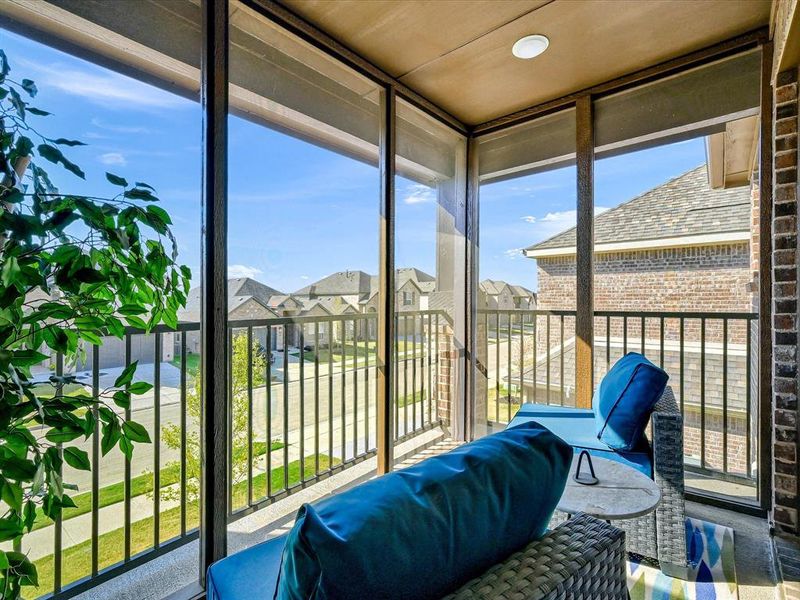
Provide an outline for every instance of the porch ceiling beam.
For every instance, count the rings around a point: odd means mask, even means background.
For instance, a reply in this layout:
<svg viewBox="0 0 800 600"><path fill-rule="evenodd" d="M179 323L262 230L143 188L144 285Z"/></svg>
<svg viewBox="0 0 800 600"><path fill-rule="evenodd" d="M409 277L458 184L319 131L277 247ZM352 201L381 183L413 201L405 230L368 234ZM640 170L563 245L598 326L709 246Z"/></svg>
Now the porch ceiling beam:
<svg viewBox="0 0 800 600"><path fill-rule="evenodd" d="M561 97L477 125L472 128L472 135L480 136L531 120L573 106L582 97L588 94L596 97L603 96L669 76L694 67L700 66L763 44L769 40L769 31L766 26L694 52L634 72L585 89L576 91Z"/></svg>
<svg viewBox="0 0 800 600"><path fill-rule="evenodd" d="M451 114L402 83L357 53L304 19L288 8L273 0L242 0L243 3L268 15L272 20L291 32L336 58L350 67L373 80L386 86L392 87L396 94L462 134L469 134L468 127Z"/></svg>

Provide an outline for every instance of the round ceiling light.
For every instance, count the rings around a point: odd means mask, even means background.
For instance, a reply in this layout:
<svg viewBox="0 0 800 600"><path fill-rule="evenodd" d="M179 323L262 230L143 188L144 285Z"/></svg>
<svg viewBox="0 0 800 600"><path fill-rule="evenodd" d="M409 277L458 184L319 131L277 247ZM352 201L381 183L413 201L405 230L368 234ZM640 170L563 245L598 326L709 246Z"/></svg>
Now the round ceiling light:
<svg viewBox="0 0 800 600"><path fill-rule="evenodd" d="M540 55L549 47L549 40L545 35L536 34L526 36L518 40L512 47L512 52L515 57L522 59L531 59Z"/></svg>

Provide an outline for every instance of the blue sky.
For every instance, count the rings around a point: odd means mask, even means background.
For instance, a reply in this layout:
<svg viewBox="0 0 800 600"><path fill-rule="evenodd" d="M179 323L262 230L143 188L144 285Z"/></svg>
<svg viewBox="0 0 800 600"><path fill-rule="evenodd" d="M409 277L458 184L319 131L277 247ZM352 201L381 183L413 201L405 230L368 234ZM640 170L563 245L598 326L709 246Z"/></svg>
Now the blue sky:
<svg viewBox="0 0 800 600"><path fill-rule="evenodd" d="M288 293L333 272L350 268L378 273L378 169L244 120L231 116L229 158L229 274L251 276ZM68 149L67 156L86 170L86 182L55 166L49 169L62 192L110 196L116 190L105 181L105 170L154 186L173 221L180 248L180 260L199 273L200 239L200 104L170 94L17 35L0 29L0 45L9 57L14 79L35 79L40 92L34 104L54 114L31 121L44 135L79 139L89 145ZM545 239L575 224L575 170L566 168L481 187L480 278L502 279L536 289L535 261L521 257L518 249ZM596 205L599 210L616 205L704 162L705 154L702 138L596 162ZM435 275L436 196L410 181L397 178L396 266L414 266Z"/></svg>

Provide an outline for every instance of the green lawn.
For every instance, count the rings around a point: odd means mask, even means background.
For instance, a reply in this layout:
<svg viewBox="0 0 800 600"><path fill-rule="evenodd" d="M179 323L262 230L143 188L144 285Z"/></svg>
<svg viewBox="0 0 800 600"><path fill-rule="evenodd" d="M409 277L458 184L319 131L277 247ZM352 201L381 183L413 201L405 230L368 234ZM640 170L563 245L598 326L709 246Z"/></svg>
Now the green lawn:
<svg viewBox="0 0 800 600"><path fill-rule="evenodd" d="M98 500L100 508L123 502L125 493L124 482L118 482L99 489ZM83 492L71 497L77 508L68 508L63 510L63 519L67 520L91 512L92 508L92 492ZM153 473L145 473L131 478L131 497L152 493L154 486ZM160 487L165 488L178 483L180 479L180 465L173 465L160 470ZM37 508L37 516L33 526L34 530L48 526L53 523L41 510ZM255 457L261 456L266 453L266 444L262 442L253 442L253 453ZM285 445L281 442L272 442L272 451L280 450Z"/></svg>
<svg viewBox="0 0 800 600"><path fill-rule="evenodd" d="M199 371L200 365L200 355L198 354L186 352L186 363L187 375L196 376ZM179 369L181 368L181 358L179 354L171 360L172 365Z"/></svg>
<svg viewBox="0 0 800 600"><path fill-rule="evenodd" d="M67 584L91 573L91 540L87 540L64 550L62 558L62 583ZM120 528L101 535L98 539L100 570L124 560L124 529ZM40 584L39 588L24 588L24 598L34 598L53 591L53 556L50 555L35 561ZM131 524L131 553L135 554L153 548L153 518L149 517ZM180 534L180 506L160 512L160 541L166 541ZM187 530L198 526L199 518L198 503L195 501L186 505ZM288 476L290 487L300 482L300 461L296 460L289 464ZM272 492L282 490L284 480L284 468L280 467L272 471ZM246 499L247 485L245 481L233 485L234 507L237 499ZM253 487L260 492L265 489L266 477L264 473L253 479ZM320 469L327 469L332 464L339 463L338 459L331 460L327 455L319 455ZM305 458L306 475L313 473L315 466L315 456L309 456ZM257 493L256 497L264 494Z"/></svg>

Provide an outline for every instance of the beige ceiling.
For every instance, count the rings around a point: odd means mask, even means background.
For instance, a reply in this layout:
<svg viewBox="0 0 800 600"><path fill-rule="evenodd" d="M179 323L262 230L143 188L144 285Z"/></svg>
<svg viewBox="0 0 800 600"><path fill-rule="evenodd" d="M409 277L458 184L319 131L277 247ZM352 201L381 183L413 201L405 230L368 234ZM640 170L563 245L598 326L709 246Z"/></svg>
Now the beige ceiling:
<svg viewBox="0 0 800 600"><path fill-rule="evenodd" d="M771 0L282 0L285 5L470 126L591 86L750 31L768 24ZM547 35L552 43L546 53L532 60L515 59L510 48L519 37L535 33Z"/></svg>

